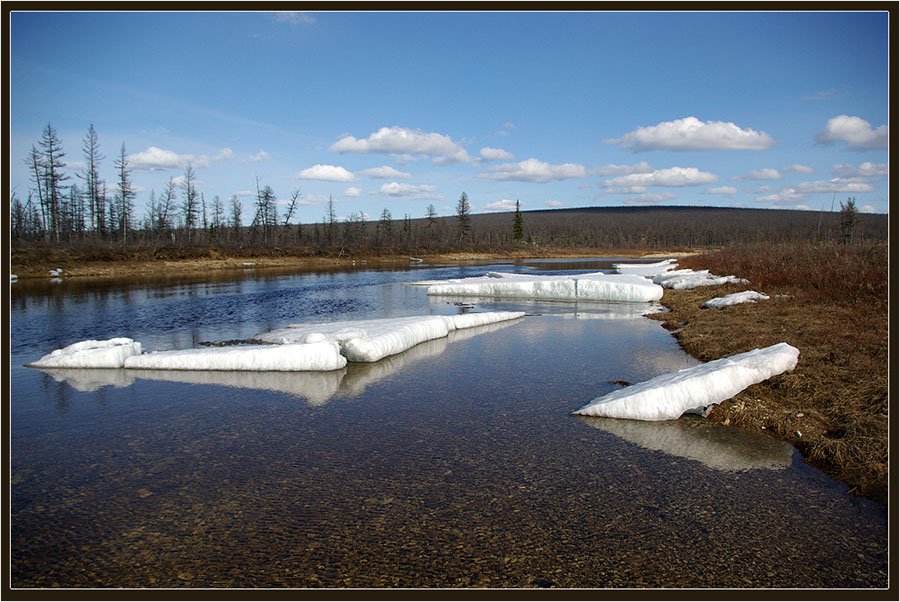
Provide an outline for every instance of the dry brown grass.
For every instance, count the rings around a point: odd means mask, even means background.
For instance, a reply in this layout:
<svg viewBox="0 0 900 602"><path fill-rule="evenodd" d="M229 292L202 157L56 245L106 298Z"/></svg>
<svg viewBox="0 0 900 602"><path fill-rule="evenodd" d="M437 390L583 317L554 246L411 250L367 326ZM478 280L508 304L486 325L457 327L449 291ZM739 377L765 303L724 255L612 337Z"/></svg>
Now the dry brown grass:
<svg viewBox="0 0 900 602"><path fill-rule="evenodd" d="M847 482L863 495L886 502L888 467L888 302L887 245L794 244L741 246L679 260L679 266L748 278L751 284L666 292L662 302L673 311L656 315L672 331L686 351L705 361L785 341L801 350L797 369L750 388L718 406L709 416L713 421L765 432L794 443L810 463ZM700 308L704 300L749 288L772 296L769 301L733 306L718 310Z"/></svg>

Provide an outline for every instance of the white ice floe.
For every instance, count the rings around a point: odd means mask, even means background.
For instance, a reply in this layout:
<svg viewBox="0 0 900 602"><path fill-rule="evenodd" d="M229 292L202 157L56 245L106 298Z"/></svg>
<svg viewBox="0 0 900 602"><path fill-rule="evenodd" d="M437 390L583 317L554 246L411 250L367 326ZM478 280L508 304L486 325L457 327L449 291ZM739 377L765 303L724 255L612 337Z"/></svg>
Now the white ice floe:
<svg viewBox="0 0 900 602"><path fill-rule="evenodd" d="M735 355L671 373L661 375L647 381L617 390L593 400L573 413L580 415L647 420L668 420L677 418L686 412L697 413L702 412L709 406L730 398L749 386L787 371L793 370L799 358L799 350L786 343L780 343L772 346Z"/></svg>
<svg viewBox="0 0 900 602"><path fill-rule="evenodd" d="M657 275L652 278L654 282L666 288L676 290L686 290L695 288L701 286L715 286L729 283L746 284L750 282L732 275L726 276L718 276L710 274L708 270L695 271L686 269L684 270L676 270Z"/></svg>
<svg viewBox="0 0 900 602"><path fill-rule="evenodd" d="M124 368L132 368L174 370L227 370L250 371L327 371L343 368L347 362L336 343L327 341L278 345L255 345L162 351L129 357L125 359Z"/></svg>
<svg viewBox="0 0 900 602"><path fill-rule="evenodd" d="M711 299L705 302L703 308L722 308L727 306L745 303L754 303L758 300L769 300L770 296L754 291L745 291Z"/></svg>
<svg viewBox="0 0 900 602"><path fill-rule="evenodd" d="M129 357L140 355L141 351L141 344L129 338L120 337L107 340L88 340L75 343L64 348L55 350L34 362L29 366L45 368L121 368Z"/></svg>
<svg viewBox="0 0 900 602"><path fill-rule="evenodd" d="M388 356L400 353L422 342L447 336L450 331L520 318L525 312L484 312L447 316L417 316L413 317L333 322L329 323L297 324L258 335L257 340L274 343L307 343L315 341L330 341L338 344L343 355L351 362L374 362Z"/></svg>
<svg viewBox="0 0 900 602"><path fill-rule="evenodd" d="M654 263L616 263L612 265L614 269L623 274L632 274L646 277L650 277L664 273L675 268L677 264L674 259L667 259L662 261Z"/></svg>
<svg viewBox="0 0 900 602"><path fill-rule="evenodd" d="M486 276L438 281L425 281L414 284L427 285L427 294L434 296L471 296L550 300L581 301L647 302L657 301L662 297L663 289L645 278L631 274L608 274L599 272L576 275L539 275L490 272Z"/></svg>

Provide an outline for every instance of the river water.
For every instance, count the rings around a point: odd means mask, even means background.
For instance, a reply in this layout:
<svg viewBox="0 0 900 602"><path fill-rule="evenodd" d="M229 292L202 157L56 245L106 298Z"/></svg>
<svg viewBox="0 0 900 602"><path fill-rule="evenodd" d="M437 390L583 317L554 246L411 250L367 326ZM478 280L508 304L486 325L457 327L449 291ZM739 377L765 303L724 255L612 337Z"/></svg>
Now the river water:
<svg viewBox="0 0 900 602"><path fill-rule="evenodd" d="M805 465L790 445L688 417L662 423L575 418L570 412L621 385L697 364L656 321L641 317L646 306L430 298L411 281L481 275L488 271L559 273L608 269L612 259L446 264L308 273L250 270L208 278L96 283L16 283L11 286L9 431L11 444L11 583L14 588L306 588L310 587L647 588L887 588L887 509L848 494L846 486ZM269 374L116 370L38 371L23 365L75 341L127 336L141 342L146 350L174 349L242 339L292 323L520 309L528 315L514 322L457 332L378 362L326 373Z"/></svg>

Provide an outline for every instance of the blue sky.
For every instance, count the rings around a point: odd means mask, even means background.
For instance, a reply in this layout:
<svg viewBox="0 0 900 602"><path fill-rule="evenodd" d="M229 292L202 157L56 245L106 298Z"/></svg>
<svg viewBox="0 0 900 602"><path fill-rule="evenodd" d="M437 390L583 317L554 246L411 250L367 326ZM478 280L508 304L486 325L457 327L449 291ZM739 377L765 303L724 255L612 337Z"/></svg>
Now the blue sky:
<svg viewBox="0 0 900 602"><path fill-rule="evenodd" d="M246 221L251 219L257 177L283 200L300 189L300 222L322 221L330 195L340 218L361 213L376 220L387 207L395 218L424 216L429 203L442 215L452 215L461 192L468 194L474 213L511 209L517 198L523 210L581 206L684 205L822 209L853 196L864 211L888 212L888 14L875 12L496 12L492 13L352 12L180 12L86 13L16 12L11 15L10 64L10 186L24 200L31 185L24 159L48 122L61 137L72 184L83 167L82 139L93 123L104 155L101 172L112 194L116 181L113 162L124 143L138 194L135 213L142 218L146 201L192 164L205 199L241 197Z"/></svg>

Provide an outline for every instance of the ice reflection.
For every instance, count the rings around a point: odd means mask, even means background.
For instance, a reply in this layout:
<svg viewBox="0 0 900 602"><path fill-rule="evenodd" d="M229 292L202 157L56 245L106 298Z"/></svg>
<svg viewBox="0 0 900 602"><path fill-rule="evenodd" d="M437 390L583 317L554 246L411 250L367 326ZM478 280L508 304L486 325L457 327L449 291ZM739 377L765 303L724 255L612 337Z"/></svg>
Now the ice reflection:
<svg viewBox="0 0 900 602"><path fill-rule="evenodd" d="M592 427L602 430L647 449L661 451L667 454L698 461L711 468L724 471L743 471L755 469L783 469L790 466L794 450L790 444L759 434L751 433L734 428L711 424L697 416L685 415L675 421L646 421L578 416L578 419Z"/></svg>
<svg viewBox="0 0 900 602"><path fill-rule="evenodd" d="M531 315L551 315L565 318L580 319L628 320L640 318L648 314L664 311L664 307L657 303L593 302L557 302L553 301L513 299L498 297L466 297L463 302L458 296L428 296L431 303L437 305L442 304L456 306L464 313L467 309L477 306L489 307L493 311L523 311Z"/></svg>
<svg viewBox="0 0 900 602"><path fill-rule="evenodd" d="M126 387L132 385L136 379L275 391L306 399L310 406L322 406L335 396L352 397L362 394L367 387L415 363L442 354L449 344L505 328L515 323L507 321L452 331L445 337L424 342L402 353L390 356L373 363L353 363L342 369L328 372L270 372L116 369L40 369L55 380L67 384L78 391L93 392L107 386Z"/></svg>

